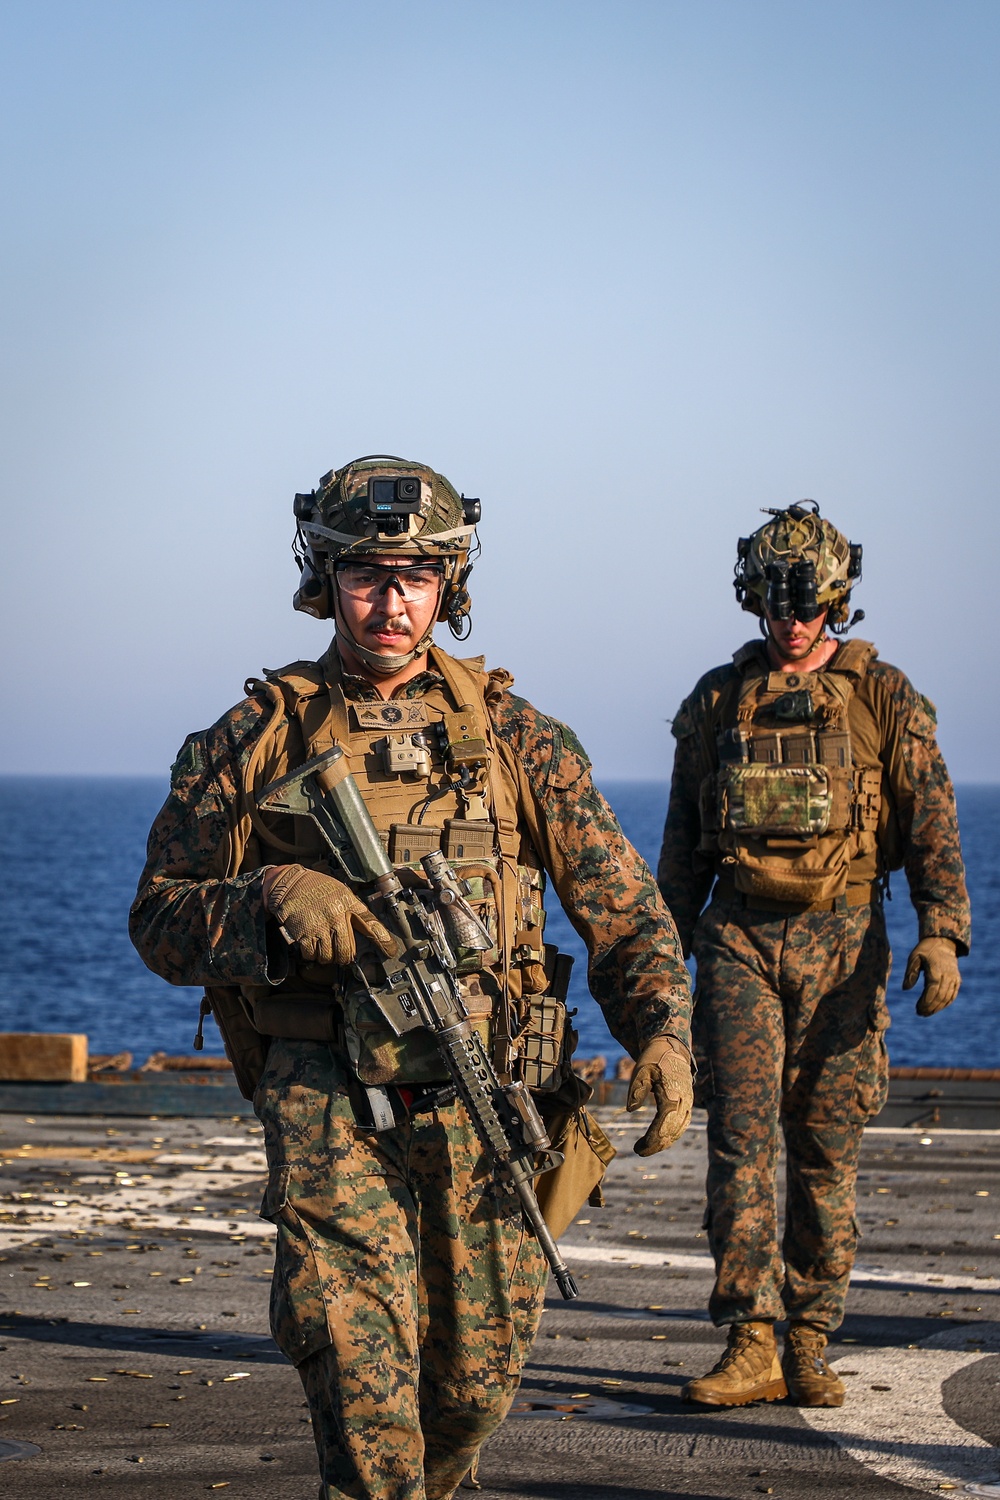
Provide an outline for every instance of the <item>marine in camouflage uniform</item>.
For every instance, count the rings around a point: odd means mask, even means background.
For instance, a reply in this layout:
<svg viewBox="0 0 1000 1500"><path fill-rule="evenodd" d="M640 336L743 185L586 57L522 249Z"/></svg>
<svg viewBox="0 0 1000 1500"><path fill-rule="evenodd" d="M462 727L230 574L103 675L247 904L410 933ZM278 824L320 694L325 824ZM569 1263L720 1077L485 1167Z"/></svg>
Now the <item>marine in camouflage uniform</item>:
<svg viewBox="0 0 1000 1500"><path fill-rule="evenodd" d="M696 1094L708 1110L708 1229L717 1275L709 1307L715 1323L730 1326L729 1347L715 1370L686 1387L688 1399L726 1406L790 1394L800 1404L840 1405L844 1388L822 1357L827 1335L841 1324L856 1242L856 1170L864 1125L884 1104L888 1085L886 985L891 964L881 900L890 870L904 868L921 935L907 966L906 988L925 970L927 983L917 1011L928 1015L958 994L957 956L969 951L970 918L952 786L935 740L935 710L899 669L882 662L868 642L838 642L825 627L845 628L851 588L860 575L861 551L803 504L781 512L741 545L736 585L743 604L766 620L767 639L750 643L700 680L672 722L677 747L657 882L698 969L693 1027L699 1072ZM783 1239L778 1238L776 1174L780 1127L786 1146L787 1201ZM783 1366L778 1360L772 1323L790 1319Z"/></svg>
<svg viewBox="0 0 1000 1500"><path fill-rule="evenodd" d="M510 674L455 659L430 645L435 616L459 629L468 610L467 559L478 508L425 466L378 458L346 466L296 501L303 580L296 602L321 618L335 615L338 636L320 662L300 662L247 684L248 696L208 731L189 737L173 769L170 794L153 827L131 921L132 938L147 964L173 984L205 985L239 1078L264 1126L270 1178L261 1212L278 1226L270 1318L276 1342L299 1369L311 1410L325 1497L427 1500L450 1496L508 1409L537 1326L548 1268L510 1187L492 1171L463 1105L443 1087L448 1076L425 1032L394 1039L358 1002L349 961L371 965L391 941L374 910L331 873L328 851L307 819L265 815L255 806L259 791L337 741L346 748L365 802L397 868L417 878L417 850L440 843L495 941L495 949L460 969L463 997L504 1078L527 1077L548 1120L569 1109L602 1152L598 1128L581 1113L568 1062L572 1038L542 935L544 886L548 878L589 951L589 984L615 1036L638 1061L633 1103L652 1092L658 1109L641 1150L670 1145L690 1119L689 984L675 930L649 872L593 784L588 760L573 733L511 692ZM480 770L468 771L470 743L484 747ZM388 1125L371 1114L378 1097L392 1106ZM561 1050L547 1073L545 1046L561 1036ZM388 493L388 521L376 509Z"/></svg>

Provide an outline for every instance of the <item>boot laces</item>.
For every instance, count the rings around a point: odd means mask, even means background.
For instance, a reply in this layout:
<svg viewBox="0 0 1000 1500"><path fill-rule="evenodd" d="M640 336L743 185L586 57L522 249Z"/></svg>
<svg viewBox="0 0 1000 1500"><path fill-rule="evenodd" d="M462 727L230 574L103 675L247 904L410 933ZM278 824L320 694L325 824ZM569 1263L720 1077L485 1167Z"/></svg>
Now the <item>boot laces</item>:
<svg viewBox="0 0 1000 1500"><path fill-rule="evenodd" d="M735 1324L730 1328L728 1345L713 1373L721 1373L742 1367L748 1366L752 1369L766 1359L763 1340L760 1334L747 1324Z"/></svg>
<svg viewBox="0 0 1000 1500"><path fill-rule="evenodd" d="M808 1347L820 1353L825 1349L827 1341L825 1334L818 1329L806 1324L791 1324L789 1331L789 1338L793 1346L802 1347Z"/></svg>
<svg viewBox="0 0 1000 1500"><path fill-rule="evenodd" d="M825 1350L827 1342L825 1335L817 1329L802 1325L792 1325L789 1331L789 1345L791 1354L796 1367L804 1372L827 1375L831 1373L825 1359Z"/></svg>

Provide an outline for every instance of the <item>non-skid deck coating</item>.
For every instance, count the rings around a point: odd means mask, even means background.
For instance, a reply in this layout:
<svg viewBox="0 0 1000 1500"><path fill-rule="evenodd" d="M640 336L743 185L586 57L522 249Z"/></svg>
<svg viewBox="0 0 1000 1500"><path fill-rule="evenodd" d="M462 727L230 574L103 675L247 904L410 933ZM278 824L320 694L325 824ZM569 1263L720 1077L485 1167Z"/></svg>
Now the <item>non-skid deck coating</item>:
<svg viewBox="0 0 1000 1500"><path fill-rule="evenodd" d="M846 1321L831 1355L850 1392L844 1409L806 1412L781 1403L725 1411L687 1407L678 1398L683 1381L709 1367L724 1341L704 1313L711 1278L702 1218L705 1138L697 1123L673 1152L641 1161L629 1149L642 1124L608 1110L601 1113L621 1153L609 1172L607 1209L584 1209L562 1242L583 1294L572 1306L552 1294L514 1412L482 1457L482 1496L522 1500L740 1500L761 1495L868 1500L919 1492L1000 1495L1000 1133L872 1129L866 1137L859 1190L862 1248ZM179 1500L211 1492L255 1500L316 1500L314 1455L298 1378L266 1336L272 1228L257 1218L264 1164L257 1127L246 1121L7 1115L0 1118L0 1486L18 1500L51 1500L70 1495Z"/></svg>

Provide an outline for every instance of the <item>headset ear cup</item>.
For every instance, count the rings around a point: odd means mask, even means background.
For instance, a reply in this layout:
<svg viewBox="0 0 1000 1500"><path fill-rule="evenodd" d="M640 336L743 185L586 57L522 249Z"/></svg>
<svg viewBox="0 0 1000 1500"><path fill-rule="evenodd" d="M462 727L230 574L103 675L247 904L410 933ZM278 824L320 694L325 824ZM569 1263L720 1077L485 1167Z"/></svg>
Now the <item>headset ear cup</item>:
<svg viewBox="0 0 1000 1500"><path fill-rule="evenodd" d="M325 573L321 574L316 571L311 559L307 557L303 562L302 580L298 589L293 596L293 608L317 619L328 619L334 615L334 606L331 577Z"/></svg>
<svg viewBox="0 0 1000 1500"><path fill-rule="evenodd" d="M842 627L846 626L850 611L850 590L838 598L832 601L828 607L828 624L832 627Z"/></svg>

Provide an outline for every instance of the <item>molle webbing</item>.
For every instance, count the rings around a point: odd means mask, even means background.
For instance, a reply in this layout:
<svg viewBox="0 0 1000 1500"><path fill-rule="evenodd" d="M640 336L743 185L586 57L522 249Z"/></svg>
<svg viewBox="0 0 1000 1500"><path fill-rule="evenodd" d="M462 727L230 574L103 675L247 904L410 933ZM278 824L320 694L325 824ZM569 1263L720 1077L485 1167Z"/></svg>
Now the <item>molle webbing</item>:
<svg viewBox="0 0 1000 1500"><path fill-rule="evenodd" d="M733 657L739 672L720 693L715 715L717 766L702 782L702 850L716 857L720 874L745 896L785 903L813 905L844 898L851 860L874 849L881 801L881 766L855 763L849 709L875 649L869 643L857 641L840 648L825 670L813 672L772 671L763 648L752 642Z"/></svg>
<svg viewBox="0 0 1000 1500"><path fill-rule="evenodd" d="M455 790L431 800L419 825L412 822L430 787L414 778L384 775L374 769L374 746L385 734L365 714L366 702L345 699L334 652L321 663L301 662L279 672L267 672L265 683L248 683L248 690L262 691L282 708L273 712L264 737L280 747L269 754L258 745L248 765L243 797L262 846L263 862L267 862L268 845L285 858L291 855L314 864L323 857L308 826L296 827L294 844L276 832L271 819L265 827L254 804L256 790L291 766L274 770L275 759L288 760L281 741L296 755L291 765L310 759L339 743L349 752L376 826L389 839L391 827L411 829L415 856L422 829L443 824L454 844L464 826L472 858L460 859L461 872L491 896L496 909L499 952L493 960L504 999L493 1008L496 1060L501 1072L509 1074L515 1028L511 1003L534 988L534 964L520 961L514 968L514 952L523 928L521 889L531 883L531 872L519 870L520 839L517 786L504 756L500 754L486 702L487 674L434 649L429 663L445 682L422 697L398 702L432 705L432 719L457 718L464 705L472 709L488 750L484 792L493 829L485 846L489 823L465 822ZM407 862L398 844L411 841L393 832L389 855L398 863ZM541 912L535 947L542 953ZM260 774L265 761L272 767L267 776ZM306 824L303 819L281 821Z"/></svg>
<svg viewBox="0 0 1000 1500"><path fill-rule="evenodd" d="M486 700L488 677L436 648L431 655L432 664L441 672L457 706L471 701L479 709L489 753L488 781L490 808L495 826L500 859L499 908L501 940L501 998L495 1018L495 1061L502 1077L509 1077L513 1062L513 1039L515 1031L513 1004L520 996L513 993L512 981L514 974L512 964L517 932L519 881L518 857L520 852L517 788L511 781L501 756Z"/></svg>

